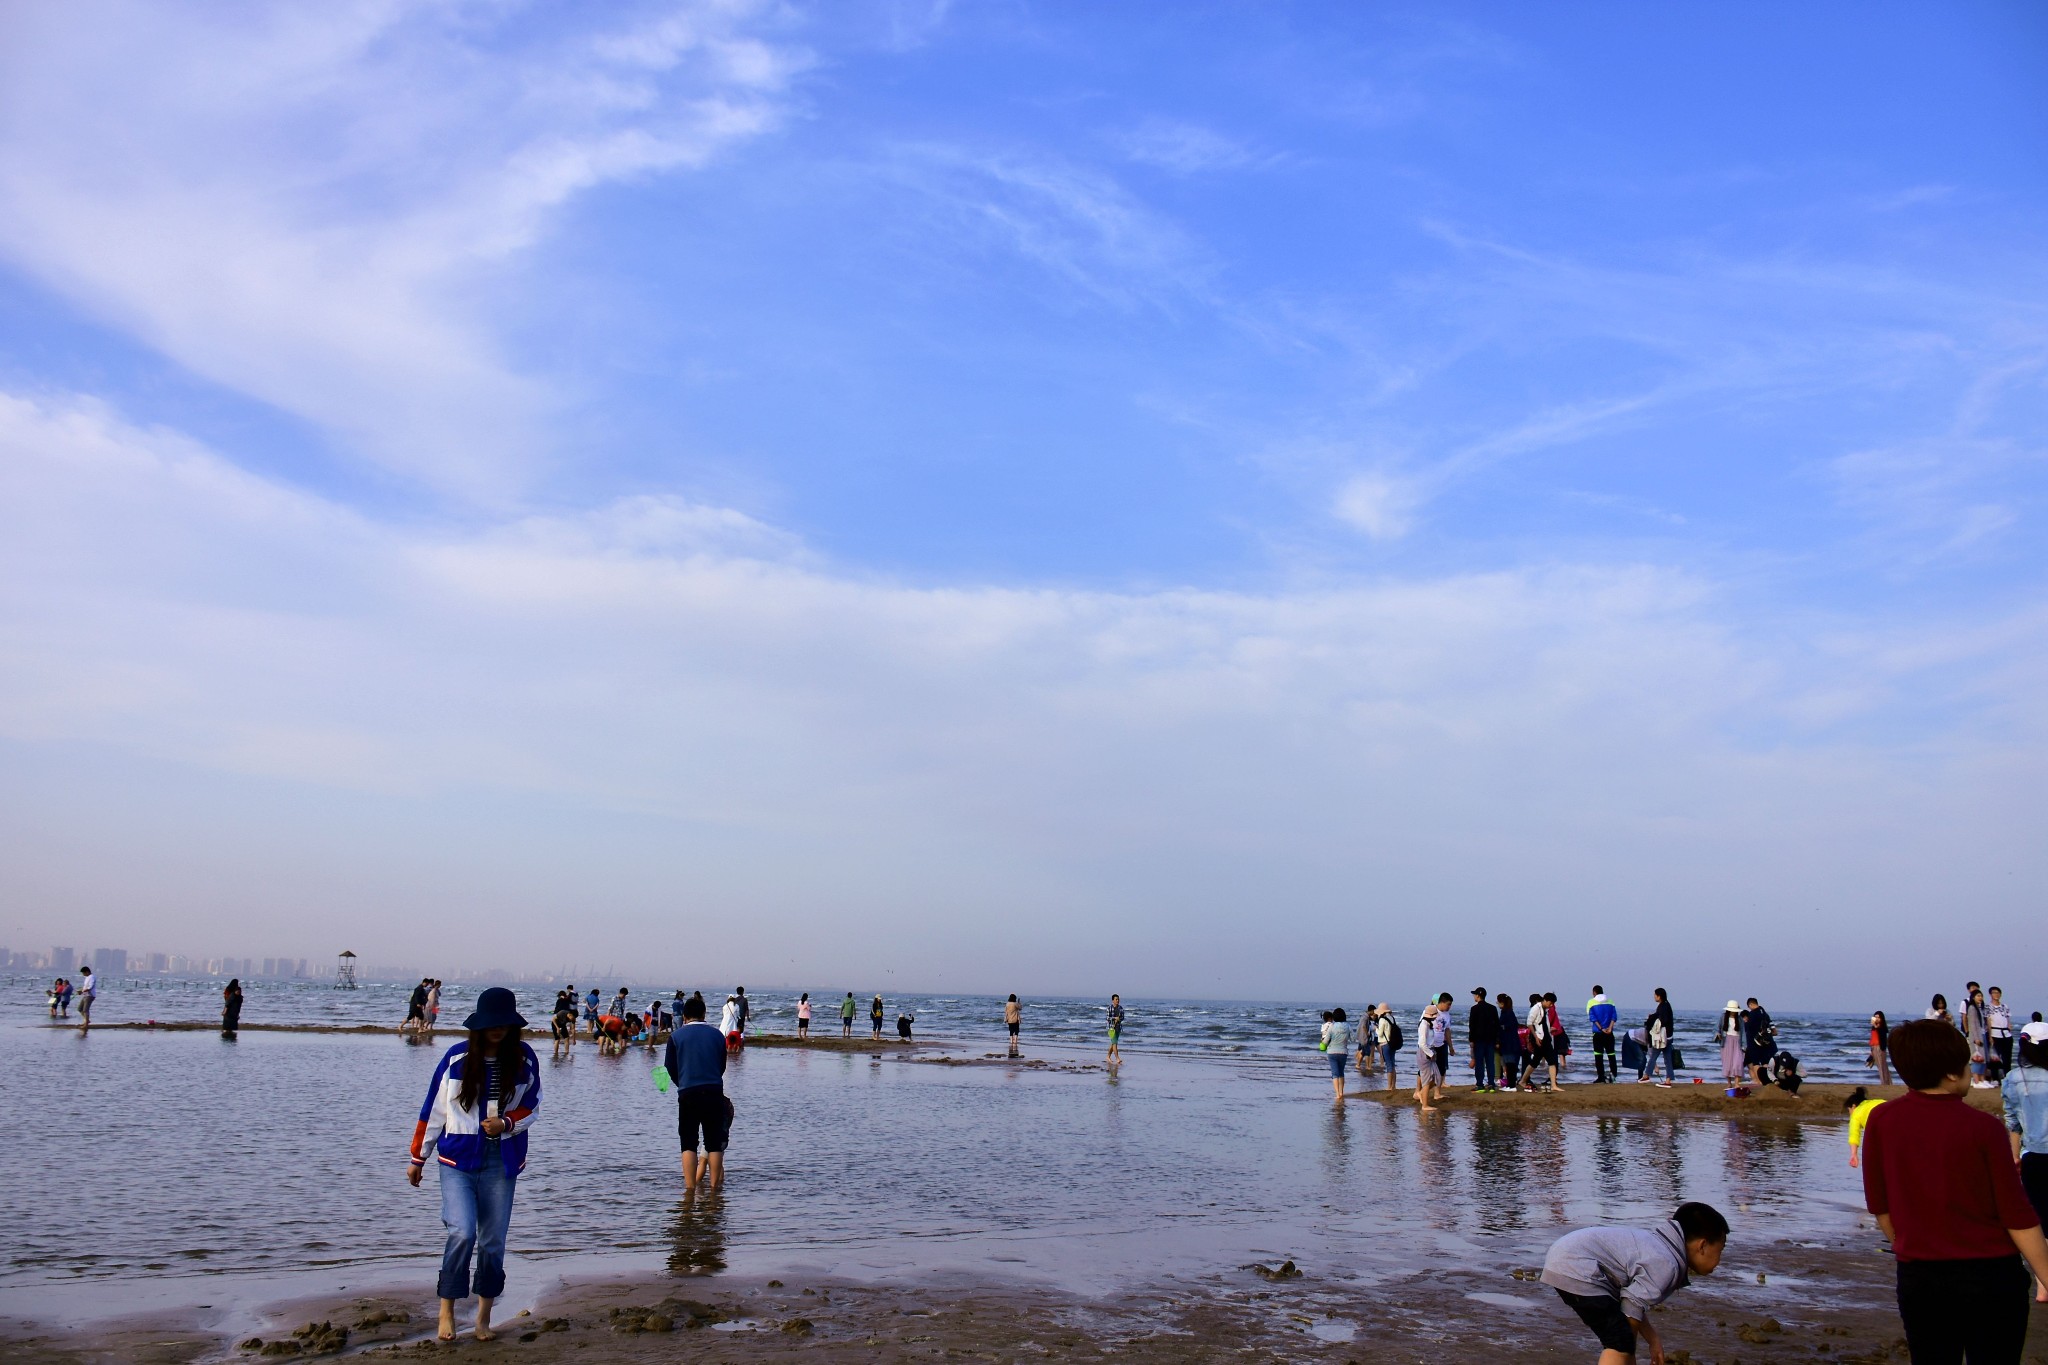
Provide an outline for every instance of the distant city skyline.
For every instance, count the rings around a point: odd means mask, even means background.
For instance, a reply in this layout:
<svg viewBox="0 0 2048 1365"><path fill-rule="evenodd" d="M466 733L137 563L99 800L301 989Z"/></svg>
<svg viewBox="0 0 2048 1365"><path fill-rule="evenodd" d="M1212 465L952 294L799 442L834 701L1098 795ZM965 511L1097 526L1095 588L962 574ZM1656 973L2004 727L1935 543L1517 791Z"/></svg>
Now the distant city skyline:
<svg viewBox="0 0 2048 1365"><path fill-rule="evenodd" d="M2048 6L1983 3L1704 9L1418 4L827 5L816 0L318 6L69 0L0 16L0 940L255 948L543 972L585 958L712 965L736 980L849 979L955 990L1302 1000L1506 981L1627 983L1841 1008L1952 989L2031 936L2048 891L2048 459ZM2048 994L2048 965L2024 958L2016 995Z"/></svg>

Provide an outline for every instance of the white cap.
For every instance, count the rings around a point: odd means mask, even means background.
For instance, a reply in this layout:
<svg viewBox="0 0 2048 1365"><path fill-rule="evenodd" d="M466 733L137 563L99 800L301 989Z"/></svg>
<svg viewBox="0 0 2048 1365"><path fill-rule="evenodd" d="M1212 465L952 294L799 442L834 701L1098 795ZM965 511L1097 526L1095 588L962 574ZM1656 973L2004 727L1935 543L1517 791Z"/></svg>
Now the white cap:
<svg viewBox="0 0 2048 1365"><path fill-rule="evenodd" d="M2040 1022L2030 1022L2022 1027L2021 1032L2022 1036L2038 1046L2048 1042L2048 1023Z"/></svg>

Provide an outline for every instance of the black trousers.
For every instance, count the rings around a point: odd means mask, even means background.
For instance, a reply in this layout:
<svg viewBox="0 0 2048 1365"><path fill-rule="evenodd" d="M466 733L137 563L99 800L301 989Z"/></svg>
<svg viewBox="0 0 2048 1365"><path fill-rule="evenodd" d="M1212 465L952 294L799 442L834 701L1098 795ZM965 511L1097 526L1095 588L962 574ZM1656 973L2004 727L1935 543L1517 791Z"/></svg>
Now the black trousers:
<svg viewBox="0 0 2048 1365"><path fill-rule="evenodd" d="M1983 1259L1898 1262L1897 1273L1898 1302L1913 1365L2018 1365L2025 1342L2032 1293L2030 1277L2019 1255Z"/></svg>

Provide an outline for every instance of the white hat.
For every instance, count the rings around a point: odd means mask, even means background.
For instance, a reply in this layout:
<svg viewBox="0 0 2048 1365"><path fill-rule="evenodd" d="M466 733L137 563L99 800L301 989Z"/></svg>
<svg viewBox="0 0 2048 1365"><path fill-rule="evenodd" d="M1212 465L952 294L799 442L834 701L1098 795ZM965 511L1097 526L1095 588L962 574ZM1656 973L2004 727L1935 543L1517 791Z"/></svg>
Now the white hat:
<svg viewBox="0 0 2048 1365"><path fill-rule="evenodd" d="M2048 1044L2048 1023L2040 1022L2030 1022L2022 1027L2021 1032L2023 1037L2037 1045Z"/></svg>
<svg viewBox="0 0 2048 1365"><path fill-rule="evenodd" d="M1725 1006L1726 1010L1739 1012L1740 1008L1737 1001L1730 999Z"/></svg>

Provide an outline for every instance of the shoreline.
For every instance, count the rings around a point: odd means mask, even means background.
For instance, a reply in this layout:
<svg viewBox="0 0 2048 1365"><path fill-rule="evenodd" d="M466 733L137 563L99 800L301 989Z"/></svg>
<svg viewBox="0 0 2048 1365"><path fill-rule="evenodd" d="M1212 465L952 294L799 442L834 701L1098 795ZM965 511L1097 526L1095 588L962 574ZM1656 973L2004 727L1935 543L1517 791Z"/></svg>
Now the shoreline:
<svg viewBox="0 0 2048 1365"><path fill-rule="evenodd" d="M461 1028L435 1029L422 1033L403 1033L394 1025L356 1024L302 1024L242 1022L235 1032L249 1032L370 1037L381 1036L408 1043L461 1040L466 1034ZM883 1049L905 1051L941 1046L935 1043L886 1038L882 1040L816 1036L801 1041L793 1034L748 1034L747 1048L803 1048L850 1052ZM48 1030L102 1032L223 1033L218 1021L126 1020L95 1025L84 1031L76 1024L42 1022L29 1027ZM525 1041L537 1051L553 1046L551 1037L529 1031ZM575 1047L595 1046L595 1039L579 1036L572 1041ZM645 1044L632 1044L628 1050L650 1051Z"/></svg>
<svg viewBox="0 0 2048 1365"><path fill-rule="evenodd" d="M270 1303L232 1320L191 1309L145 1313L71 1331L17 1319L0 1321L0 1355L66 1365L117 1359L135 1365L194 1365L202 1360L331 1357L343 1351L378 1359L513 1354L539 1365L594 1359L646 1365L714 1351L720 1361L892 1361L941 1357L1156 1362L1286 1359L1356 1365L1368 1361L1427 1359L1434 1365L1490 1365L1502 1359L1574 1359L1586 1354L1590 1339L1581 1323L1535 1277L1541 1251L1522 1246L1480 1269L1465 1264L1379 1265L1367 1240L1338 1267L1304 1263L1283 1276L1249 1265L1193 1279L1161 1278L1083 1294L1020 1281L940 1274L894 1283L847 1280L792 1264L772 1277L660 1273L548 1281L524 1310L500 1318L498 1340L480 1344L469 1334L473 1303L461 1305L457 1342L436 1342L431 1271L422 1270L416 1290L310 1296ZM1676 1296L1657 1313L1674 1365L1700 1361L1815 1359L1851 1363L1896 1360L1900 1341L1892 1258L1860 1231L1821 1243L1738 1242L1720 1272ZM2035 1313L2025 1360L2048 1360L2048 1315Z"/></svg>

